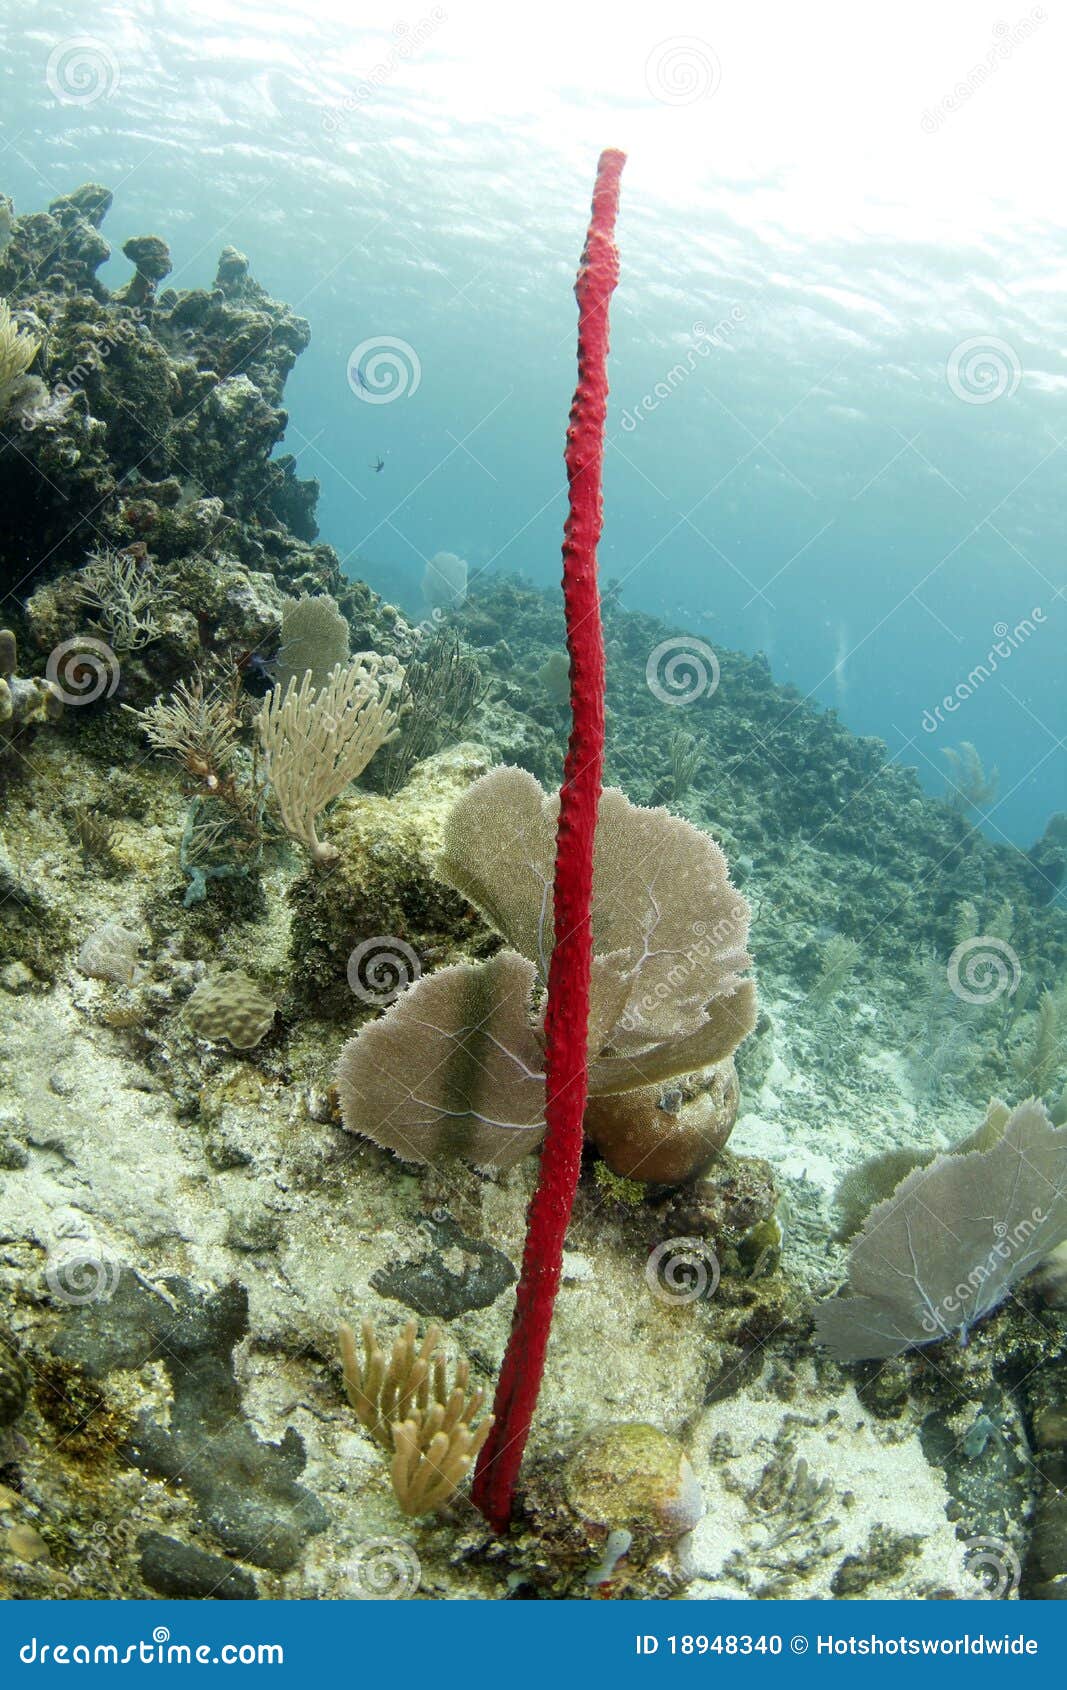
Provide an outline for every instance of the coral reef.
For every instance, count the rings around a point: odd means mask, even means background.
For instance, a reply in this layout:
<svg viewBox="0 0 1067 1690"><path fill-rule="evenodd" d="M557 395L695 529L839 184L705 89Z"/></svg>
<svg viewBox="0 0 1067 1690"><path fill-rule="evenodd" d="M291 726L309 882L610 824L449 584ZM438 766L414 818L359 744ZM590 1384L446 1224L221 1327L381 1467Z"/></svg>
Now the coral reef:
<svg viewBox="0 0 1067 1690"><path fill-rule="evenodd" d="M602 593L607 663L606 776L620 842L596 872L593 1089L536 1421L510 1534L496 1541L461 1498L508 1329L532 1192L544 1112L542 999L550 952L548 895L569 681L558 596L498 575L479 576L421 633L342 568L315 528L315 490L282 451L284 384L309 330L226 249L211 287L172 289L164 240L118 227L129 279L107 288L98 275L124 207L93 183L32 214L0 208L0 292L16 342L15 410L0 417L0 573L9 596L0 646L0 752L5 810L0 848L0 1591L13 1598L364 1598L364 1546L385 1537L421 1565L420 1597L963 1599L994 1595L1061 1599L1067 1582L1064 1255L1040 1229L989 1264L1064 1124L1065 827L1057 816L1029 854L996 845L974 825L990 781L961 747L957 800L925 798L913 773L772 678L763 660L719 649L723 685L685 710L666 709L648 684L649 654L680 633ZM281 837L252 721L279 683L315 692L356 651L406 670L398 732L317 826L336 854L323 871ZM379 1145L363 1104L345 1126L331 1078L344 1041L407 1029L383 1081L410 1098L434 996L452 1016L448 1095L470 1098L467 1063L504 1066L518 1122L467 1114L463 1154L404 1163ZM390 1347L410 1315L443 1328L430 1347L466 1360L379 1441L339 1393L336 1328L355 1306ZM759 960L761 1008L754 1032L718 1065L678 1056L711 1004L754 1008L740 953ZM848 1288L849 1241L877 1278L879 1360ZM905 1204L929 1179L957 1237L934 1269L935 1228ZM847 1326L833 1355L813 1343L812 1300ZM477 1049L480 1010L512 1016L501 1048ZM994 1535L1005 1579L994 1589L968 1546ZM509 808L529 847L492 871ZM956 1303L930 1334L919 1297ZM975 1223L974 1170L993 1237ZM899 1256L909 1219L919 1270ZM487 1175L462 1159L487 1140Z"/></svg>
<svg viewBox="0 0 1067 1690"><path fill-rule="evenodd" d="M135 270L132 284L109 293L96 274L111 250L100 230L113 202L105 187L91 183L54 201L47 212L13 216L0 260L0 291L20 323L19 358L36 342L34 402L17 439L0 438L0 497L8 514L0 540L0 581L8 591L33 589L26 618L34 643L45 653L83 631L86 556L121 557L140 546L168 593L151 608L158 627L147 661L138 649L122 665L122 697L140 704L190 674L207 649L250 652L279 638L284 604L295 595L331 593L367 644L388 652L411 637L395 615L380 618L373 594L344 579L332 548L317 544L313 512L318 485L297 479L291 456L272 456L288 421L281 403L285 380L309 338L308 324L259 288L240 253L224 250L212 289L160 290L170 265L166 247L157 236L134 236L123 247Z"/></svg>
<svg viewBox="0 0 1067 1690"><path fill-rule="evenodd" d="M1058 909L1049 923L1042 912L1055 890L1033 858L987 839L968 817L923 794L915 770L890 761L881 741L856 736L789 686L775 685L762 657L720 651L723 681L712 700L697 700L686 720L703 745L702 773L687 795L687 818L711 832L729 854L735 878L746 891L764 892L759 917L761 980L792 987L819 968L825 943L834 932L860 941L864 978L876 971L882 992L914 1023L913 1003L924 951L933 945L944 959L952 951L960 902L973 899L983 935L1006 900L1016 909L1012 942L1036 979L1051 983L1067 971L1067 923ZM483 576L474 586L456 623L495 686L494 711L476 731L499 759L519 763L544 783L556 781L562 749L558 709L547 728L530 728L541 692L537 671L562 644L562 616L551 596L516 579ZM643 613L626 610L608 594L604 596L608 724L605 778L640 804L651 804L677 723L650 691L645 674L648 656L670 633L683 642L688 636Z"/></svg>
<svg viewBox="0 0 1067 1690"><path fill-rule="evenodd" d="M28 730L42 724L57 722L63 711L63 697L60 689L52 680L36 677L29 679L19 677L16 672L18 649L15 634L9 630L0 630L0 755L12 752Z"/></svg>
<svg viewBox="0 0 1067 1690"><path fill-rule="evenodd" d="M230 1285L204 1297L177 1279L166 1281L159 1291L144 1286L127 1272L109 1301L92 1303L56 1341L53 1353L98 1378L119 1370L139 1368L161 1355L174 1393L167 1427L142 1414L126 1448L127 1459L142 1470L182 1483L199 1500L222 1545L257 1566L282 1570L294 1564L310 1535L325 1530L328 1517L317 1499L296 1481L306 1464L302 1441L290 1427L278 1445L261 1442L244 1415L231 1352L248 1330L247 1297L240 1287Z"/></svg>

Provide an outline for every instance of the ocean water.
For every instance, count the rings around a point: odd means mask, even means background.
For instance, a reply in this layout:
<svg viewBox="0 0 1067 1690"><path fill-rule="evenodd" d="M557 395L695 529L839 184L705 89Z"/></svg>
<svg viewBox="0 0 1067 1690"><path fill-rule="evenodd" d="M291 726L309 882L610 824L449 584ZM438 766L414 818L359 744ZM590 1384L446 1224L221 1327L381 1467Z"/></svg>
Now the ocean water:
<svg viewBox="0 0 1067 1690"><path fill-rule="evenodd" d="M690 6L282 5L279 0L0 1L0 1264L0 1597L396 1599L1062 1599L1066 1589L1067 851L1062 490L1067 427L1067 268L1060 210L1063 19L1043 9ZM598 155L624 148L599 562L608 671L606 774L591 923L598 954L576 1189L551 1190L544 1016L555 798L570 721L559 585L579 263ZM508 1534L466 1469L506 1359L521 1263L554 1259L536 1195L569 1221L544 1375ZM447 1353L459 1431L443 1453L419 1393L435 1344ZM372 1388L376 1344L414 1381L415 1423ZM169 247L167 277L133 277L123 244L150 235ZM271 450L317 484L315 549L299 487L267 466ZM287 373L295 311L312 337ZM100 248L92 182L111 192Z"/></svg>
<svg viewBox="0 0 1067 1690"><path fill-rule="evenodd" d="M844 4L760 15L673 4L653 18L551 6L515 13L475 4L403 9L226 3L68 5L4 0L1 139L7 189L26 207L96 177L118 195L109 235L164 231L178 287L208 282L223 242L250 253L257 278L310 319L314 339L288 385L288 447L321 483L320 528L358 574L413 611L427 557L452 550L477 572L508 568L546 585L557 579L563 491L560 451L573 374L573 274L597 151L606 144L629 150L619 234L623 272L614 312L603 575L622 581L624 604L653 611L711 644L766 653L774 671L915 766L928 791L944 790L945 750L968 740L1001 778L981 823L991 837L1028 846L1064 801L1062 476L1067 312L1055 149L1048 139L1063 21L1043 10L903 6L881 22ZM393 403L362 402L346 378L352 352L401 340ZM84 82L78 82L77 37L90 36Z"/></svg>

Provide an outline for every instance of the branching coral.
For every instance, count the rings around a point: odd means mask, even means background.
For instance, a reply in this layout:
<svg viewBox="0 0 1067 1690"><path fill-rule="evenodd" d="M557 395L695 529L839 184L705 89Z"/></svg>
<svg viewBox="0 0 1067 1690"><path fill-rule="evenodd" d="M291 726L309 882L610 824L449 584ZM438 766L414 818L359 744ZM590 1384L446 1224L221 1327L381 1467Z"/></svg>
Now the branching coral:
<svg viewBox="0 0 1067 1690"><path fill-rule="evenodd" d="M456 1362L451 1388L440 1343L440 1329L432 1325L419 1345L415 1320L407 1324L387 1358L377 1341L370 1320L362 1321L363 1356L361 1360L353 1329L342 1324L339 1335L346 1392L359 1420L378 1444L393 1456L391 1474L395 1494L404 1513L415 1516L444 1507L456 1493L491 1429L491 1416L474 1425L485 1398L482 1390L469 1391L469 1364L463 1359Z"/></svg>
<svg viewBox="0 0 1067 1690"><path fill-rule="evenodd" d="M172 754L187 772L211 792L217 791L222 782L231 777L231 767L238 751L240 722L235 712L232 697L220 688L207 689L203 675L197 675L191 683L179 682L168 699L159 698L150 706L136 713L153 748Z"/></svg>
<svg viewBox="0 0 1067 1690"><path fill-rule="evenodd" d="M188 908L205 900L209 882L246 878L259 864L262 846L259 830L261 816L258 808L249 810L244 816L227 807L223 799L204 798L198 795L192 799L186 814L179 849L180 866L189 883L183 902ZM243 798L252 796L240 787Z"/></svg>
<svg viewBox="0 0 1067 1690"><path fill-rule="evenodd" d="M909 1042L908 1061L917 1093L928 1103L937 1103L949 1080L963 1072L973 1061L972 1030L963 1016L973 1017L973 1010L946 987L945 961L930 949L919 956L920 980L911 997L916 1031ZM961 913L959 925L969 918L965 905Z"/></svg>
<svg viewBox="0 0 1067 1690"><path fill-rule="evenodd" d="M966 813L986 808L995 800L999 786L999 772L995 767L987 773L976 747L970 742L961 742L959 749L947 748L942 752L949 764L947 798L951 808Z"/></svg>
<svg viewBox="0 0 1067 1690"><path fill-rule="evenodd" d="M408 662L402 701L407 708L399 733L382 758L383 788L391 797L405 784L414 764L459 737L460 732L486 694L478 662L464 650L455 631L440 629L430 638L421 655Z"/></svg>
<svg viewBox="0 0 1067 1690"><path fill-rule="evenodd" d="M307 848L316 866L326 866L337 858L336 848L318 839L315 822L321 811L361 773L379 748L395 737L401 706L402 671L394 658L363 652L348 665L335 667L322 689L316 689L308 672L298 684L291 678L285 688L276 685L255 717L265 774L273 790L283 826L290 837Z"/></svg>
<svg viewBox="0 0 1067 1690"><path fill-rule="evenodd" d="M1024 1044L1013 1054L1013 1063L1021 1089L1039 1096L1047 1096L1052 1090L1063 1061L1063 1025L1064 991L1056 993L1046 990L1041 993Z"/></svg>
<svg viewBox="0 0 1067 1690"><path fill-rule="evenodd" d="M168 699L161 698L136 714L152 746L176 759L198 787L187 814L180 847L181 868L191 882L184 901L187 906L204 900L208 880L245 876L259 861L263 829L263 796L261 784L240 767L242 712L239 672L231 668L220 684L209 685L200 674L191 683L179 682Z"/></svg>
<svg viewBox="0 0 1067 1690"><path fill-rule="evenodd" d="M37 354L40 343L16 323L6 300L0 298L0 419L16 406L25 389L27 373Z"/></svg>
<svg viewBox="0 0 1067 1690"><path fill-rule="evenodd" d="M75 578L76 599L91 610L117 652L133 652L159 638L160 630L157 613L171 595L166 580L158 575L150 558L138 554L136 547L119 552L107 548L92 556Z"/></svg>
<svg viewBox="0 0 1067 1690"><path fill-rule="evenodd" d="M859 943L847 935L833 934L825 944L819 973L808 991L807 1002L816 1019L824 1016L850 980L858 966L862 953Z"/></svg>
<svg viewBox="0 0 1067 1690"><path fill-rule="evenodd" d="M780 1432L772 1459L765 1464L755 1482L739 1487L756 1530L756 1538L727 1562L726 1567L757 1596L786 1596L795 1577L840 1551L840 1540L834 1536L839 1523L834 1514L834 1488L830 1478L817 1479L804 1457L797 1457L793 1440ZM771 1574L771 1581L752 1589L753 1574Z"/></svg>
<svg viewBox="0 0 1067 1690"><path fill-rule="evenodd" d="M653 791L652 802L657 804L665 802L676 803L685 797L701 764L703 749L694 735L679 729L672 733L668 746L670 774L659 781Z"/></svg>
<svg viewBox="0 0 1067 1690"><path fill-rule="evenodd" d="M119 832L113 819L90 811L78 813L73 820L73 830L80 846L84 862L97 862L106 872L115 866L114 851L119 838Z"/></svg>

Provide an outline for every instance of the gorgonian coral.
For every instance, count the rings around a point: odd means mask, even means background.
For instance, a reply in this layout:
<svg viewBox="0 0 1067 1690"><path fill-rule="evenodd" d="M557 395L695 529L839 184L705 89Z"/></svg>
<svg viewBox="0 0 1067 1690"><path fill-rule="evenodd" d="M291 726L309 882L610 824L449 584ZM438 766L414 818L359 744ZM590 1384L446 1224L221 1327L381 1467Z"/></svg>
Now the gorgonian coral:
<svg viewBox="0 0 1067 1690"><path fill-rule="evenodd" d="M337 849L317 837L316 822L320 812L362 772L376 752L396 736L404 674L394 658L367 651L332 669L323 686L316 688L310 670L298 682L291 677L286 686L276 685L255 717L265 776L271 786L282 824L289 836L307 848L316 867L325 867L337 858Z"/></svg>
<svg viewBox="0 0 1067 1690"><path fill-rule="evenodd" d="M944 1154L907 1175L890 1197L873 1208L853 1242L849 1258L847 1295L822 1301L816 1308L816 1335L839 1361L884 1358L958 1334L965 1340L970 1328L1000 1305L1015 1286L1067 1237L1067 1130L1055 1130L1042 1104L1033 1098L1016 1107L988 1148Z"/></svg>
<svg viewBox="0 0 1067 1690"><path fill-rule="evenodd" d="M0 418L17 408L27 391L28 377L27 373L38 352L40 344L36 338L21 328L15 320L5 299L0 299Z"/></svg>
<svg viewBox="0 0 1067 1690"><path fill-rule="evenodd" d="M448 967L415 983L382 1019L364 1027L342 1052L337 1081L345 1124L413 1162L458 1155L484 1166L507 1167L539 1145L544 1129L543 999L551 946L548 911L558 805L526 771L502 766L476 782L454 807L447 825L440 873L478 907L511 946L485 964ZM666 810L641 810L615 789L601 798L595 846L593 906L594 951L588 1040L590 1096L595 1100L595 1141L610 1161L613 1141L627 1144L628 1171L645 1180L685 1178L721 1141L721 1113L679 1162L659 1140L671 1136L671 1114L659 1108L664 1083L723 1064L756 1022L755 987L746 977L749 906L729 880L725 857L711 838ZM719 1087L736 1108L736 1087ZM642 1167L655 1148L659 1159Z"/></svg>

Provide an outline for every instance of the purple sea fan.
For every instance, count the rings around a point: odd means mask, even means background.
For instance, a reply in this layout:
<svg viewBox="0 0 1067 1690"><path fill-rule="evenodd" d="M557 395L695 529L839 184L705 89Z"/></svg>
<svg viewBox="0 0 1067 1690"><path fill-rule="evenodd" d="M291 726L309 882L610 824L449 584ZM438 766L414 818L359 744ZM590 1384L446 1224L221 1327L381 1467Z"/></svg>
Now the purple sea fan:
<svg viewBox="0 0 1067 1690"><path fill-rule="evenodd" d="M889 1198L873 1208L853 1242L849 1258L848 1295L822 1301L815 1310L816 1337L838 1361L885 1358L959 1333L964 1343L971 1327L994 1309L1067 1235L1067 1130L1055 1130L1040 1100L1032 1099L1017 1106L993 1147L964 1154L946 1154L909 1174Z"/></svg>

